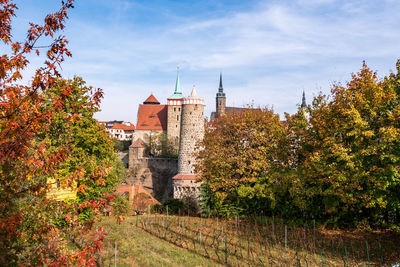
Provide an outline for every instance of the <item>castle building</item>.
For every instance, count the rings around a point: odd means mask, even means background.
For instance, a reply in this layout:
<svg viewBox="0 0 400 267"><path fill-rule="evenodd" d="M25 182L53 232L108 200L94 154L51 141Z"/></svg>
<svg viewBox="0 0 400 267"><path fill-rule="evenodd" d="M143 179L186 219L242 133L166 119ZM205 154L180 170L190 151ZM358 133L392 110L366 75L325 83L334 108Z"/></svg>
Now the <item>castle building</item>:
<svg viewBox="0 0 400 267"><path fill-rule="evenodd" d="M174 198L181 198L185 196L190 196L197 197L200 190L200 183L196 182L197 176L195 172L194 166L196 159L195 153L198 148L198 143L204 138L204 99L197 96L196 90L194 87L190 96L182 99L182 113L179 148L178 159L178 174L173 177L173 192Z"/></svg>
<svg viewBox="0 0 400 267"><path fill-rule="evenodd" d="M150 192L158 193L165 196L167 192L175 197L180 198L186 195L192 195L197 196L200 186L196 181L196 175L194 170L195 160L194 152L199 141L203 140L205 119L204 118L204 99L197 96L196 90L194 87L189 97L184 97L181 91L179 73L177 73L174 92L171 96L167 98L167 104L163 105L151 94L139 107L136 128L129 151L129 165L132 175L132 183L140 185ZM152 140L152 136L155 136L161 133L166 134L169 140L174 146L178 154L178 160L171 158L165 159L153 157L146 154L145 147ZM157 189L165 187L163 192Z"/></svg>
<svg viewBox="0 0 400 267"><path fill-rule="evenodd" d="M159 101L155 97L152 93L143 103L139 105L137 123L135 132L132 141L133 142L140 138L145 142L149 142L150 138L154 135L167 132L167 120L168 114L167 105L161 105Z"/></svg>

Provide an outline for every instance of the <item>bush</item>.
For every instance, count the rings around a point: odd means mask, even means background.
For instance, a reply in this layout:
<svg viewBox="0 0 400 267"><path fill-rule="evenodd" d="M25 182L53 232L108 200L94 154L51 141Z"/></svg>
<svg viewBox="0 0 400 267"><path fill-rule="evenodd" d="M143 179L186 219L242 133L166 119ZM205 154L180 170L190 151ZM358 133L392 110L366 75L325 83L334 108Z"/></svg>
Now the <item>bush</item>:
<svg viewBox="0 0 400 267"><path fill-rule="evenodd" d="M113 139L114 149L120 152L127 152L129 149L130 144L131 146L131 142L130 140L126 140L122 141L115 139Z"/></svg>
<svg viewBox="0 0 400 267"><path fill-rule="evenodd" d="M165 207L163 205L159 204L156 204L152 206L152 212L157 213L161 213L165 212Z"/></svg>
<svg viewBox="0 0 400 267"><path fill-rule="evenodd" d="M187 210L187 206L185 202L183 200L179 199L171 198L169 198L164 201L163 205L166 212L166 208L168 205L168 210L169 214L179 214L179 211L184 212L182 211Z"/></svg>
<svg viewBox="0 0 400 267"><path fill-rule="evenodd" d="M129 209L129 203L127 198L123 195L119 195L117 194L111 203L113 211L113 214L116 216L124 215L128 213Z"/></svg>

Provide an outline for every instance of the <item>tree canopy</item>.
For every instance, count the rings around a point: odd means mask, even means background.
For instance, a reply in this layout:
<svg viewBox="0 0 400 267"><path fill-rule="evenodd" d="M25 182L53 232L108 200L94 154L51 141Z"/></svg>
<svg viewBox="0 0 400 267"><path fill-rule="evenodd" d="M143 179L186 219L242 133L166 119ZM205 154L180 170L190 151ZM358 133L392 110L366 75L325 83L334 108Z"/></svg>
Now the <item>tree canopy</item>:
<svg viewBox="0 0 400 267"><path fill-rule="evenodd" d="M101 248L101 243L104 239L104 232L103 228L93 229L94 215L84 218L80 215L99 212L111 197L104 194L109 191L116 178L115 161L112 151L112 144L92 117L94 112L98 109L102 95L101 91L86 87L81 79L76 78L72 81L61 80L59 69L65 58L72 55L67 48L68 40L59 33L64 29L69 10L73 7L73 0L61 0L61 7L57 12L47 15L41 25L31 23L24 42L17 42L12 35L12 22L18 6L10 0L0 0L0 37L2 45L9 54L0 55L0 265L95 265L95 255ZM51 178L60 179L60 186L69 187L78 186L79 202L60 202L48 197ZM44 64L36 70L28 82L24 82L22 74L31 67L29 59L36 57L45 58ZM40 39L50 42L48 46L36 46Z"/></svg>
<svg viewBox="0 0 400 267"><path fill-rule="evenodd" d="M202 145L204 149L198 154L199 164L198 169L209 193L216 198L212 205L222 214L226 213L225 205L229 204L231 209L243 213L263 212L269 214L278 214L295 221L302 221L314 219L323 224L335 227L398 227L400 223L400 178L399 151L400 119L400 61L397 62L397 72L381 79L364 64L359 72L352 75L352 79L345 85L333 84L330 95L319 94L307 108L300 108L296 114L290 115L286 114L286 122L281 122L278 115L269 110L250 109L242 113L228 114L213 122L207 130Z"/></svg>

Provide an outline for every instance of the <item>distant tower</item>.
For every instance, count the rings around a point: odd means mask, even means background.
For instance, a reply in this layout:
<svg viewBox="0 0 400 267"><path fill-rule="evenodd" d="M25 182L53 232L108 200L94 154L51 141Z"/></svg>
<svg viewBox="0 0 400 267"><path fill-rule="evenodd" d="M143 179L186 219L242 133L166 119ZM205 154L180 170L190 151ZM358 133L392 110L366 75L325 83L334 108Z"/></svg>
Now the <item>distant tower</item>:
<svg viewBox="0 0 400 267"><path fill-rule="evenodd" d="M226 102L226 97L224 91L223 93L222 77L222 73L220 73L220 80L219 85L218 92L216 95L216 110L217 116L215 117L219 118L221 116L219 115L225 114Z"/></svg>
<svg viewBox="0 0 400 267"><path fill-rule="evenodd" d="M190 96L183 98L182 115L180 137L178 160L178 174L195 174L194 170L195 156L192 154L195 152L196 144L203 139L204 135L204 99L197 96L195 87L193 89Z"/></svg>
<svg viewBox="0 0 400 267"><path fill-rule="evenodd" d="M167 108L168 112L167 123L167 133L168 139L172 141L176 150L178 149L181 123L182 105L182 101L183 97L180 86L179 71L177 74L176 81L175 90L173 95L167 99Z"/></svg>
<svg viewBox="0 0 400 267"><path fill-rule="evenodd" d="M305 93L303 89L302 101L301 106L302 109L305 109L307 107L306 102Z"/></svg>

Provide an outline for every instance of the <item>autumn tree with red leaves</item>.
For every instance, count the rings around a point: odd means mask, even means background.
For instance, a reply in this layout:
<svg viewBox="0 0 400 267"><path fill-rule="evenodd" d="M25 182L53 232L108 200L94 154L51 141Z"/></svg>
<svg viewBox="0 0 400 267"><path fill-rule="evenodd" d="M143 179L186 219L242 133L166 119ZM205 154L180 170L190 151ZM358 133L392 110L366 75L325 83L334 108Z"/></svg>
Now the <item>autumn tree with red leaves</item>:
<svg viewBox="0 0 400 267"><path fill-rule="evenodd" d="M46 95L56 84L61 76L59 72L60 64L71 54L67 47L68 41L63 35L59 35L64 29L69 10L73 7L73 0L61 0L61 7L57 12L47 15L42 25L30 23L25 40L21 42L15 41L12 35L12 22L18 8L12 0L0 0L0 27L1 45L11 52L0 56L0 265L95 265L95 255L101 248L101 243L104 239L103 228L93 229L93 218L84 220L80 218L79 209L91 209L95 212L100 211L107 200L103 197L87 198L79 203L80 207L75 203L58 202L48 198L49 185L48 177L55 176L64 162L66 162L73 152L73 143L61 142L53 146L48 138L41 138L42 133L53 131L55 114L65 114L64 123L68 125L75 122L77 118L74 113L64 113L71 91L67 82L48 102ZM36 69L29 83L22 82L22 73L30 67L29 59L36 56L45 58L44 64ZM86 99L88 106L99 106L102 91L97 90L92 97ZM97 179L104 179L104 171L99 169L90 177L95 185ZM66 176L65 185L77 184L77 176ZM50 42L47 46L38 45L40 39Z"/></svg>

